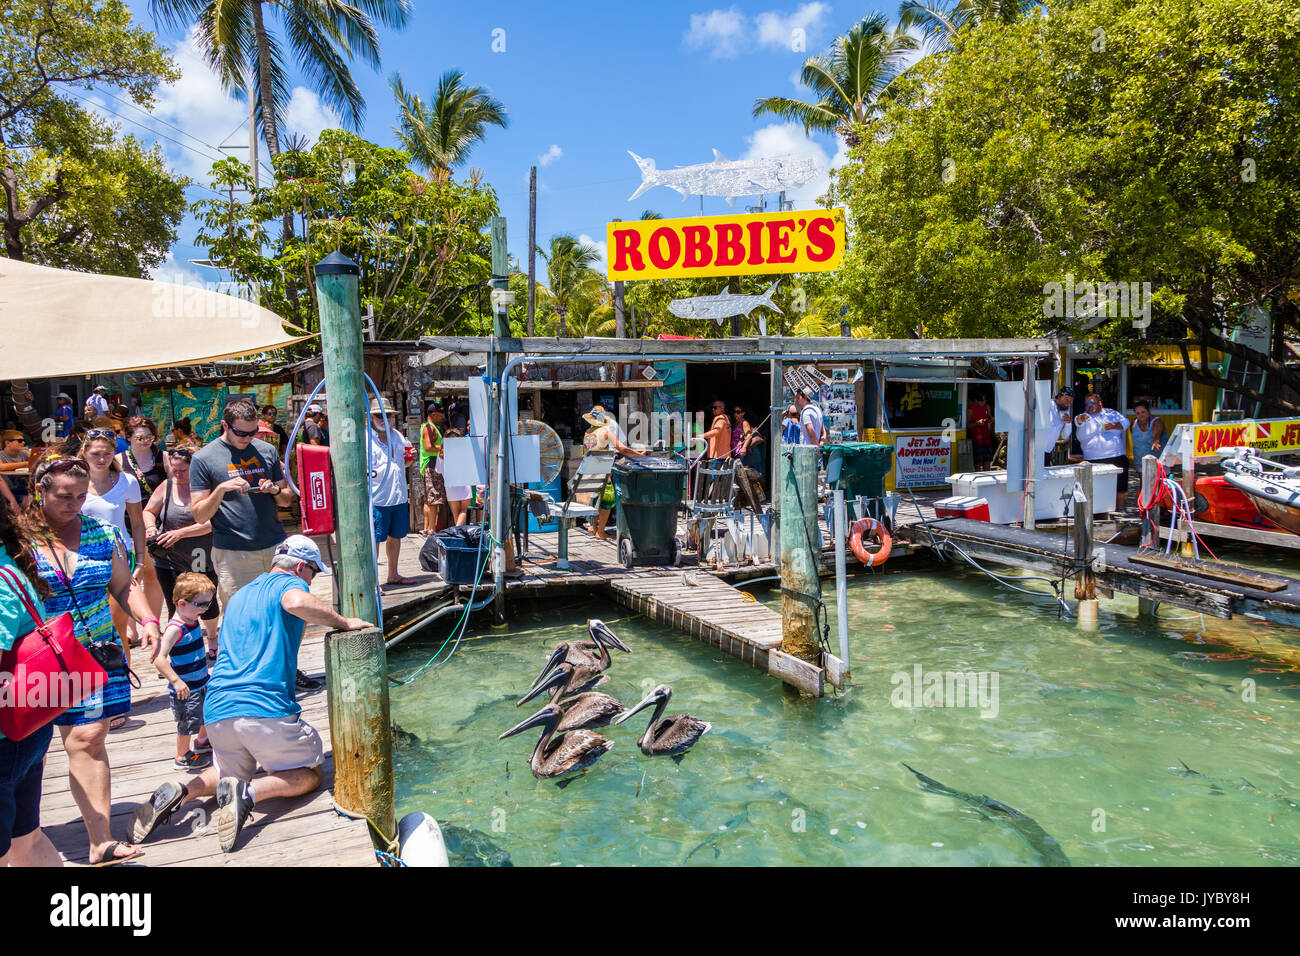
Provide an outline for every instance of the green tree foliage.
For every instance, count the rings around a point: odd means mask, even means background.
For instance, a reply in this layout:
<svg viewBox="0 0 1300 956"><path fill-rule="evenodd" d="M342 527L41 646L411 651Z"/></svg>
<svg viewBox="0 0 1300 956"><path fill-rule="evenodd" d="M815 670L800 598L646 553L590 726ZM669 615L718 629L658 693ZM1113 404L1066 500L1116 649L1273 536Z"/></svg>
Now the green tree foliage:
<svg viewBox="0 0 1300 956"><path fill-rule="evenodd" d="M554 334L563 337L570 333L568 326L571 317L586 330L590 313L608 298L608 289L603 276L593 268L599 260L599 253L570 234L560 234L552 237L549 249L538 249L547 265L547 288L550 302L547 317L546 333L539 325L539 334L553 334L549 331L550 319L555 318ZM590 331L575 334L595 334Z"/></svg>
<svg viewBox="0 0 1300 956"><path fill-rule="evenodd" d="M857 23L846 35L838 37L828 54L806 58L801 71L802 82L819 98L815 103L779 96L755 100L753 116L772 115L802 124L805 131L838 132L852 145L856 142L856 128L876 114L878 98L898 73L906 54L916 48L915 40L903 31L890 28L884 14L875 14Z"/></svg>
<svg viewBox="0 0 1300 956"><path fill-rule="evenodd" d="M931 49L949 50L958 34L984 23L1012 23L1028 14L1040 4L1035 0L904 0L899 10L899 27L906 30L917 30Z"/></svg>
<svg viewBox="0 0 1300 956"><path fill-rule="evenodd" d="M376 22L391 28L403 28L412 9L409 0L356 0L355 4L336 0L150 0L151 12L165 23L184 29L198 25L198 43L226 90L249 90L249 77L253 77L252 93L258 104L258 123L273 157L281 151L280 134L292 90L284 42L268 29L263 12L268 9L278 13L284 37L300 71L326 104L338 110L347 124L359 128L364 115L365 101L350 73L349 62L357 57L377 69L381 63Z"/></svg>
<svg viewBox="0 0 1300 956"><path fill-rule="evenodd" d="M274 184L254 190L245 163L228 159L214 164L212 177L214 190L246 190L251 199L201 200L193 208L203 227L197 241L241 283L258 283L262 303L298 326L313 331L319 328L313 265L335 249L341 250L361 266L361 307L372 306L380 339L408 339L427 334L478 334L478 293L491 276L490 241L484 230L498 209L495 192L474 175L462 183L445 179L426 180L407 169L410 158L404 151L381 147L343 130L326 130L311 149L282 152L276 159ZM266 223L280 220L287 214L297 217L298 235L273 254L266 255Z"/></svg>
<svg viewBox="0 0 1300 956"><path fill-rule="evenodd" d="M1049 16L983 24L959 34L952 51L928 58L901 79L889 110L871 124L837 184L849 211L850 244L835 293L851 306L854 322L878 335L985 336L1036 334L1060 328L1099 340L1116 354L1148 343L1188 341L1240 354L1275 372L1274 383L1300 383L1273 358L1226 342L1222 333L1247 305L1265 305L1290 335L1296 331L1300 235L1300 10L1286 0L1264 0L1245 8L1231 0L1100 0L1054 8ZM1151 283L1153 325L1143 331L1112 305L1091 318L1055 315L1048 293L1071 280ZM1220 384L1208 366L1188 370L1197 381Z"/></svg>
<svg viewBox="0 0 1300 956"><path fill-rule="evenodd" d="M464 162L475 145L484 139L489 126L508 127L508 117L504 105L483 88L464 84L463 72L451 69L442 75L432 102L426 106L419 95L406 90L399 75L394 74L389 81L399 109L399 126L393 129L401 147L409 153L416 165L426 170L447 172Z"/></svg>
<svg viewBox="0 0 1300 956"><path fill-rule="evenodd" d="M184 212L183 178L170 176L158 148L147 148L131 135L123 135L75 99L74 88L122 94L146 110L159 83L179 76L151 33L133 25L128 9L118 0L8 0L0 30L0 186L4 194L2 217L5 256L63 268L144 277L164 259Z"/></svg>

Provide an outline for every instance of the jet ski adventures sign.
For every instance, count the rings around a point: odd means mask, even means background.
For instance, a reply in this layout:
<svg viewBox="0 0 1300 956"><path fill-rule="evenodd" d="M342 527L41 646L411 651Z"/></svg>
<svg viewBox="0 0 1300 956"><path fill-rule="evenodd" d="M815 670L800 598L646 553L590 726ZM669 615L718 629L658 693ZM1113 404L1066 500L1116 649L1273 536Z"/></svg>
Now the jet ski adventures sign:
<svg viewBox="0 0 1300 956"><path fill-rule="evenodd" d="M1300 419L1276 419L1229 423L1197 424L1194 430L1194 455L1200 457L1214 455L1220 448L1237 447L1249 447L1263 453L1293 452L1300 451Z"/></svg>
<svg viewBox="0 0 1300 956"><path fill-rule="evenodd" d="M830 271L840 266L845 246L845 223L842 209L655 220L608 223L609 280L628 280Z"/></svg>

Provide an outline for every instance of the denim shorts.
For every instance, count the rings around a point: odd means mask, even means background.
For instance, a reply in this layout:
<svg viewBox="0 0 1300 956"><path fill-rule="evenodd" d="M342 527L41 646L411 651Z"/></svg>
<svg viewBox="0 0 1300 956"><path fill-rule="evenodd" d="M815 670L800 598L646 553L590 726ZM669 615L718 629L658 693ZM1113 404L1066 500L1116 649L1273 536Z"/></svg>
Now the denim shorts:
<svg viewBox="0 0 1300 956"><path fill-rule="evenodd" d="M19 742L0 737L0 857L9 852L12 839L28 835L41 826L39 818L44 758L52 738L53 724L47 724Z"/></svg>
<svg viewBox="0 0 1300 956"><path fill-rule="evenodd" d="M193 736L203 727L203 707L207 688L206 684L197 690L191 689L190 694L185 700L180 700L172 691L170 697L173 716L177 723L177 733L181 736Z"/></svg>

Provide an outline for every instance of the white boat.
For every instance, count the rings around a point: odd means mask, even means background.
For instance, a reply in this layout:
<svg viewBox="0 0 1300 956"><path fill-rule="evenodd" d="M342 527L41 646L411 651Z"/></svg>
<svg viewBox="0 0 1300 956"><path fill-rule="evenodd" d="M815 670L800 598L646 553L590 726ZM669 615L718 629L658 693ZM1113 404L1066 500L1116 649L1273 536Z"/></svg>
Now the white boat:
<svg viewBox="0 0 1300 956"><path fill-rule="evenodd" d="M1249 497L1261 513L1280 527L1294 534L1300 534L1300 467L1283 466L1259 455L1254 449L1246 447L1230 447L1217 450L1223 458L1224 477L1229 483Z"/></svg>

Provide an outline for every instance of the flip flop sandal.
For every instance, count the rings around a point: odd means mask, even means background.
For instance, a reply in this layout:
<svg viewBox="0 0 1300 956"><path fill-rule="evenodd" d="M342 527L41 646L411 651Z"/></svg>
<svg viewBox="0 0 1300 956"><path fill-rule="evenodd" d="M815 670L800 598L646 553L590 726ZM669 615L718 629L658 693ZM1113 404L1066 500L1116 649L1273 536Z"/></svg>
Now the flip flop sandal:
<svg viewBox="0 0 1300 956"><path fill-rule="evenodd" d="M127 722L127 717L124 715L118 715L110 720L109 727L109 731L115 731L124 727Z"/></svg>
<svg viewBox="0 0 1300 956"><path fill-rule="evenodd" d="M87 864L91 867L107 867L117 865L132 860L138 859L144 855L143 851L139 850L127 856L119 857L114 855L117 849L125 844L114 841L109 844L106 848L104 857L98 862L94 862Z"/></svg>
<svg viewBox="0 0 1300 956"><path fill-rule="evenodd" d="M184 790L175 782L168 782L158 787L147 802L137 807L128 823L127 830L128 839L133 843L138 844L143 842L178 809L184 799Z"/></svg>

